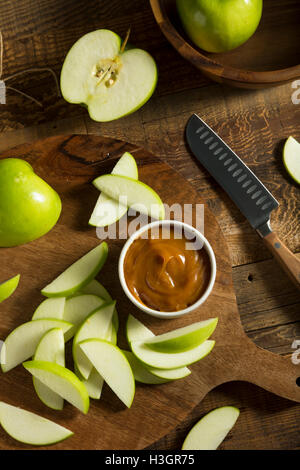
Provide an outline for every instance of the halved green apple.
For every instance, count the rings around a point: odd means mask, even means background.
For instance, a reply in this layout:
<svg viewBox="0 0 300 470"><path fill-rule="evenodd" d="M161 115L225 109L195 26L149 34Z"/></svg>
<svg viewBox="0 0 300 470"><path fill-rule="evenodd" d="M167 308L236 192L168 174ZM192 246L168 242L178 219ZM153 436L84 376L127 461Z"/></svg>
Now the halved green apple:
<svg viewBox="0 0 300 470"><path fill-rule="evenodd" d="M106 301L99 297L95 295L84 294L76 296L67 299L64 311L64 320L69 322L73 324L78 328L92 312L100 307L106 303Z"/></svg>
<svg viewBox="0 0 300 470"><path fill-rule="evenodd" d="M128 207L119 203L105 194L101 192L89 221L90 226L103 227L114 223L121 219L128 209ZM138 170L136 162L134 158L130 153L125 152L113 169L111 174L126 176L136 180L138 179Z"/></svg>
<svg viewBox="0 0 300 470"><path fill-rule="evenodd" d="M81 411L85 414L87 414L89 407L89 396L85 386L73 372L66 368L51 362L32 360L34 361L28 361L23 363L24 368L45 385Z"/></svg>
<svg viewBox="0 0 300 470"><path fill-rule="evenodd" d="M93 120L101 122L111 121L132 113L141 107L151 96L155 89L157 81L157 69L154 59L144 50L131 48L123 50L120 37L112 31L103 29L88 33L82 37L75 43L66 56L61 73L61 92L67 102L86 105L90 116Z"/></svg>
<svg viewBox="0 0 300 470"><path fill-rule="evenodd" d="M153 350L154 351L166 353L180 353L195 348L211 336L216 327L218 322L218 318L213 318L211 319L195 323L191 325L181 328L144 340L144 345Z"/></svg>
<svg viewBox="0 0 300 470"><path fill-rule="evenodd" d="M131 407L135 392L135 382L132 370L126 357L118 347L107 341L98 339L90 339L79 343L82 350L98 372L109 386L116 394L123 403L129 408Z"/></svg>
<svg viewBox="0 0 300 470"><path fill-rule="evenodd" d="M20 279L20 275L17 275L12 278L0 284L0 303L2 302L11 296L16 289L18 285Z"/></svg>
<svg viewBox="0 0 300 470"><path fill-rule="evenodd" d="M300 144L297 140L290 136L287 140L284 146L283 153L283 161L286 169L292 178L300 185Z"/></svg>
<svg viewBox="0 0 300 470"><path fill-rule="evenodd" d="M82 377L87 380L92 370L93 366L79 346L79 343L87 339L95 338L104 339L110 342L112 335L112 318L115 307L115 301L102 306L88 316L75 335L73 342L73 349L72 349L74 361Z"/></svg>
<svg viewBox="0 0 300 470"><path fill-rule="evenodd" d="M21 325L11 332L5 340L1 350L0 361L3 373L10 370L23 362L33 356L40 341L46 332L54 328L60 328L63 330L65 341L68 341L74 333L74 325L65 321L53 319L38 319L23 324Z"/></svg>
<svg viewBox="0 0 300 470"><path fill-rule="evenodd" d="M181 353L164 353L151 350L146 346L144 342L135 342L131 343L132 351L137 358L147 366L160 369L174 369L189 365L202 359L211 352L216 342L211 340L206 340L197 347Z"/></svg>
<svg viewBox="0 0 300 470"><path fill-rule="evenodd" d="M188 434L182 446L182 450L216 450L225 438L236 422L240 413L236 407L230 406L226 406L215 409L206 415L194 426Z"/></svg>
<svg viewBox="0 0 300 470"><path fill-rule="evenodd" d="M108 302L114 301L113 300L111 296L107 290L98 280L94 279L92 281L81 289L81 293L83 294L87 294L96 295L101 298ZM119 323L118 314L116 308L115 309L114 315L113 317L113 321L116 332L118 332L119 327Z"/></svg>
<svg viewBox="0 0 300 470"><path fill-rule="evenodd" d="M0 423L4 430L14 439L20 442L30 445L43 446L55 444L64 440L73 435L73 432L51 421L36 414L0 401Z"/></svg>
<svg viewBox="0 0 300 470"><path fill-rule="evenodd" d="M34 360L51 362L56 363L64 367L65 365L65 348L63 331L59 328L55 328L48 331L42 338L36 349ZM35 390L41 401L47 406L56 410L62 410L64 402L63 398L41 382L38 378L33 377L33 382Z"/></svg>
<svg viewBox="0 0 300 470"><path fill-rule="evenodd" d="M106 261L108 253L108 246L106 242L103 242L97 246L81 258L74 263L42 290L42 294L47 297L63 297L70 296L90 282L98 273Z"/></svg>
<svg viewBox="0 0 300 470"><path fill-rule="evenodd" d="M106 174L94 179L93 184L101 191L118 202L122 201L127 202L127 206L141 213L149 216L155 219L164 219L165 215L165 209L162 201L157 193L152 188L141 182L124 176Z"/></svg>
<svg viewBox="0 0 300 470"><path fill-rule="evenodd" d="M62 320L64 315L64 310L66 301L65 297L59 297L57 298L48 298L43 301L37 308L32 316L32 320L49 318L53 318Z"/></svg>

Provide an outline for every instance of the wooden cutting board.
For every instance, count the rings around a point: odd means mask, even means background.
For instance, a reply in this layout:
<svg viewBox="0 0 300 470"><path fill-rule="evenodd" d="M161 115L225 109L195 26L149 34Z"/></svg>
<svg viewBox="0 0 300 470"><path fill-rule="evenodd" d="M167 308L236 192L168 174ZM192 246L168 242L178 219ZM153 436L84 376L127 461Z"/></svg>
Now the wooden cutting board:
<svg viewBox="0 0 300 470"><path fill-rule="evenodd" d="M212 353L200 362L191 366L192 374L185 379L158 386L137 385L136 394L132 408L127 410L106 385L100 401L91 400L90 412L86 416L67 403L61 412L50 410L37 397L32 386L32 377L20 366L5 374L1 373L0 399L40 414L71 429L76 434L71 438L50 448L62 449L141 449L150 445L168 433L183 420L211 389L225 382L241 380L251 382L285 398L300 402L300 389L296 383L299 374L299 366L294 365L289 358L284 358L259 348L245 335L240 320L232 281L230 257L225 239L213 214L204 206L205 223L204 232L215 252L217 263L217 274L215 286L208 300L196 311L180 319L161 320L150 317L137 310L126 297L120 286L117 273L118 258L125 240L109 240L109 257L98 277L117 302L120 319L119 345L125 348L124 326L128 313L135 315L157 334L214 316L219 316L219 324L213 336L217 343ZM59 222L51 232L42 238L24 246L13 248L1 248L0 282L16 274L21 273L20 285L14 295L0 305L0 339L4 339L11 330L22 323L30 320L35 309L43 299L39 291L68 266L99 243L95 229L88 226L88 220L99 193L90 183L97 175L110 172L118 158L126 151L131 152L137 160L140 180L152 186L167 204L202 204L201 196L172 168L144 150L123 142L95 136L58 136L11 149L1 154L0 158L13 157L23 158L32 164L36 172L58 191L62 199L63 209ZM17 449L30 447L15 442L0 428L0 449ZM69 344L67 364L72 367Z"/></svg>

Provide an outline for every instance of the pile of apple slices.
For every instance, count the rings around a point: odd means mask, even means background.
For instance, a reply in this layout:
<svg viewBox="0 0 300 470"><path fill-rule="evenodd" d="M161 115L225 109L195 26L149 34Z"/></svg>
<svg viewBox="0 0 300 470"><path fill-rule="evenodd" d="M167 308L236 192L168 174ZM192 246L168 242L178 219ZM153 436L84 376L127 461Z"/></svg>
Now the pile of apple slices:
<svg viewBox="0 0 300 470"><path fill-rule="evenodd" d="M118 317L115 305L106 289L94 278L102 267L107 257L108 251L108 245L104 242L82 257L41 291L47 297L36 310L31 321L23 324L18 327L8 335L1 349L1 365L3 372L8 372L21 363L33 376L34 387L41 400L49 407L59 410L63 408L63 401L67 400L85 414L89 408L89 395L99 399L104 377L113 390L118 388L103 366L103 375L99 360L93 360L91 337L96 343L97 350L112 351L108 355L120 356L119 361L126 362L128 376L133 377L131 369L125 357L115 345L118 326ZM73 352L76 374L65 367L65 342L74 337ZM82 341L92 361L88 361L79 346ZM121 393L121 399L130 407L130 401ZM134 389L134 381L132 377L131 381ZM106 354L102 354L103 361Z"/></svg>
<svg viewBox="0 0 300 470"><path fill-rule="evenodd" d="M118 221L127 211L130 208L155 219L163 219L165 215L165 211L164 206L158 194L150 187L138 180L138 170L136 162L134 158L130 153L125 152L113 169L111 174L103 175L95 179L93 183L101 192L89 221L90 226L102 227L110 225Z"/></svg>
<svg viewBox="0 0 300 470"><path fill-rule="evenodd" d="M216 342L208 339L214 331L217 325L218 319L214 318L196 323L161 335L155 336L149 329L133 316L129 314L126 327L127 339L132 352L128 351L124 351L133 371L136 380L143 383L150 384L158 384L187 377L191 372L187 366L202 359L211 352Z"/></svg>
<svg viewBox="0 0 300 470"><path fill-rule="evenodd" d="M0 361L3 372L7 372L22 363L25 369L32 374L35 391L43 403L52 409L62 410L66 400L86 415L89 409L90 398L100 399L104 381L129 409L135 396L135 381L151 384L160 384L188 376L191 372L186 366L203 358L212 350L215 341L207 340L217 326L217 318L206 320L162 335L156 336L130 314L127 323L127 336L132 352L122 350L116 346L119 323L116 308L116 303L102 285L94 279L106 261L108 250L107 244L103 242L73 264L41 291L47 297L35 311L32 320L19 326L8 335L1 349ZM33 414L0 402L0 422L10 435L23 442L38 445L48 444L62 440L71 435L70 431ZM74 337L72 348L75 372L65 367L65 342ZM27 424L33 427L27 435ZM17 419L20 426L15 425Z"/></svg>

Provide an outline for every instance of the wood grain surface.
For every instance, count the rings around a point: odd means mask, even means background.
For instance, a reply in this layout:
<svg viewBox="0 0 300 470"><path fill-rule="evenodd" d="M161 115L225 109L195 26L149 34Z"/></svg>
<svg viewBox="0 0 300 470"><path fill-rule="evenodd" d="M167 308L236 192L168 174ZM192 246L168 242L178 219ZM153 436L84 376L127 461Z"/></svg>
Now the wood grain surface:
<svg viewBox="0 0 300 470"><path fill-rule="evenodd" d="M92 122L83 108L67 104L61 98L57 98L53 81L47 73L22 75L9 83L43 101L43 109L11 92L7 93L7 105L0 105L0 149L4 150L18 144L57 134L96 134L128 141L144 147L171 165L187 179L216 216L228 244L233 270L233 277L241 321L248 336L259 346L289 358L295 351L291 345L300 336L299 323L300 299L296 289L271 256L262 241L219 187L187 151L183 136L186 122L192 113L197 113L228 143L273 193L281 206L272 215L272 226L291 251L299 257L300 249L299 222L299 189L286 173L282 161L282 149L285 140L290 134L299 140L300 105L296 99L300 97L297 83L266 90L253 91L237 90L212 83L177 53L164 37L157 26L147 0L130 0L126 3L115 0L91 0L87 3L82 0L3 0L0 5L0 18L4 39L4 77L30 67L50 66L59 74L63 58L74 41L83 34L94 29L108 27L125 36L129 23L132 27L131 42L148 50L156 59L159 69L158 87L151 100L138 112L121 120L104 124ZM206 411L223 404L234 404L242 409L240 420L221 448L274 449L300 449L299 431L300 413L299 406L246 383L235 382L220 386L209 393L202 403L172 432L156 444L156 448L165 449L179 448L185 433Z"/></svg>
<svg viewBox="0 0 300 470"><path fill-rule="evenodd" d="M211 244L216 257L217 267L216 281L212 293L204 304L189 315L175 319L164 321L147 316L134 307L122 291L118 277L118 258L125 240L108 238L109 250L108 262L100 274L100 279L117 302L121 328L118 337L118 345L127 348L124 327L129 312L138 317L157 334L216 316L220 319L217 328L212 337L216 342L214 349L205 359L191 366L192 374L188 378L158 387L138 386L133 407L125 411L106 386L102 399L93 403L89 414L85 416L66 405L64 412L58 414L43 409L48 416L58 417L61 424L68 424L75 433L75 437L59 445L60 449L140 449L153 443L185 418L210 390L223 383L235 380L243 380L254 383L278 395L300 403L300 388L296 385L299 370L290 360L257 347L244 333L239 317L232 280L230 259L226 241L212 212L204 205L204 233ZM177 173L156 157L142 149L123 142L96 136L63 136L49 138L33 144L22 145L2 153L0 158L14 157L26 159L38 174L43 178L58 192L62 199L63 213L57 225L47 236L21 247L1 249L2 264L0 270L0 278L11 277L17 272L21 274L22 282L17 294L0 307L4 315L0 327L0 336L4 339L12 329L29 320L41 299L40 290L68 266L99 242L95 228L88 227L88 218L97 199L97 190L90 184L94 178L105 173L110 173L116 161L126 151L130 151L136 159L139 170L139 179L152 187L170 208L175 203L192 207L192 223L196 227L197 205L203 203L197 192ZM2 376L1 400L39 411L43 408L34 392L26 371L20 367ZM3 432L2 448L15 448L14 442ZM105 434L97 433L92 435L84 431L92 426L98 429L105 428ZM138 427L143 422L143 433Z"/></svg>
<svg viewBox="0 0 300 470"><path fill-rule="evenodd" d="M300 57L297 45L300 38L299 24L300 16L300 6L298 0L264 0L263 5L263 11L260 23L256 31L247 42L234 50L222 53L208 53L198 48L189 38L183 28L177 11L176 4L173 0L149 0L157 22L162 32L179 53L207 76L215 81L238 87L252 89L278 85L300 78Z"/></svg>

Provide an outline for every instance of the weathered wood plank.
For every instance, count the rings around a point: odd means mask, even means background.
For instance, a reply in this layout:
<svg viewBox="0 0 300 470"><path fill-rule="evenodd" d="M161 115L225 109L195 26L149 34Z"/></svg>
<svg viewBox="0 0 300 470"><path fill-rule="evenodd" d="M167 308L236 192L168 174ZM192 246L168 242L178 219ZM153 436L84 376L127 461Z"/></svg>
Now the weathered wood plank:
<svg viewBox="0 0 300 470"><path fill-rule="evenodd" d="M219 449L261 450L276 449L286 450L299 448L299 431L300 407L262 390L255 386L239 382L232 382L218 387L205 398L181 424L171 433L153 445L150 449L167 449L180 450L185 437L191 428L200 418L213 409L222 406L235 406L239 408L241 413L235 426Z"/></svg>

